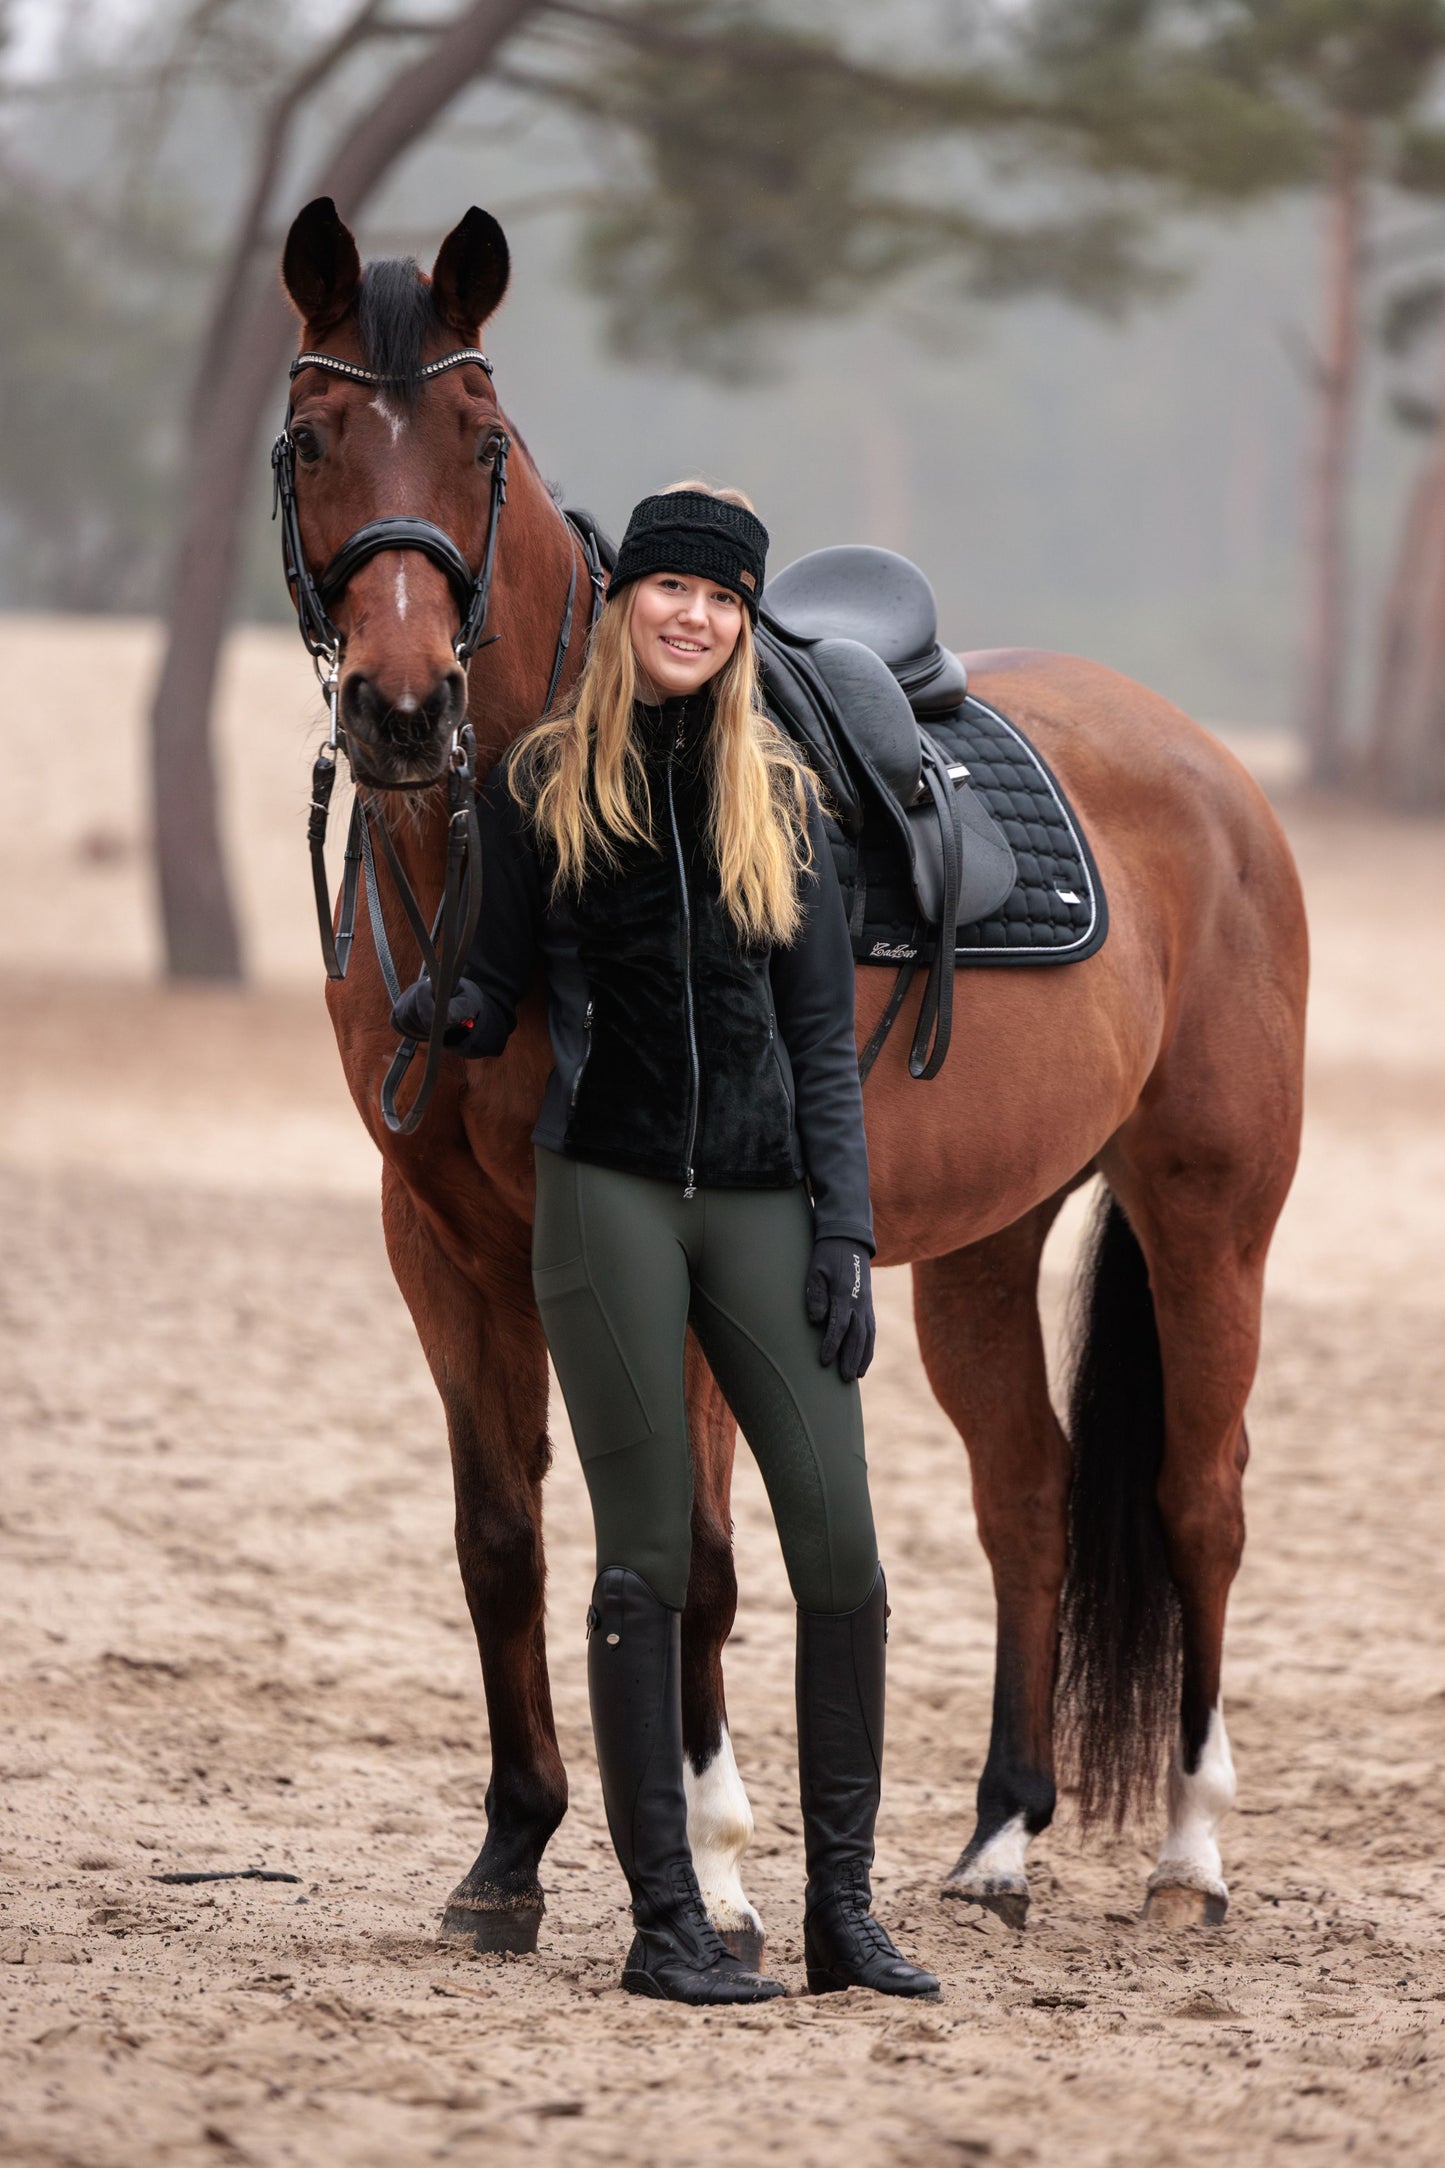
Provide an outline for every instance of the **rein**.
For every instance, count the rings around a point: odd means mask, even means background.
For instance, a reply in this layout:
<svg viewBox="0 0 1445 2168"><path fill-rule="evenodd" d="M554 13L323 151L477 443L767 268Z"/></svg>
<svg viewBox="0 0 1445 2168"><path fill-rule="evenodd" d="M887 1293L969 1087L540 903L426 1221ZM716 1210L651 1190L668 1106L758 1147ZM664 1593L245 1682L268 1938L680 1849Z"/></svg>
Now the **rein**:
<svg viewBox="0 0 1445 2168"><path fill-rule="evenodd" d="M289 415L272 448L273 520L279 517L284 571L302 635L327 701L330 729L314 764L307 835L322 955L328 979L343 980L350 965L362 878L378 962L393 1007L403 991L386 935L373 839L377 837L432 989L435 1007L420 1081L405 1115L397 1111L396 1096L420 1043L404 1036L383 1080L380 1096L383 1119L392 1134L411 1135L426 1113L440 1071L449 1007L466 962L480 914L482 877L473 731L465 720L453 734L447 773L448 812L446 866L441 897L429 925L400 861L387 824L368 797L354 798L344 860L339 908L334 919L324 852L338 752L347 748L338 722L342 639L329 613L358 569L380 553L417 550L444 571L460 611L452 650L465 671L477 650L502 636L486 630L511 438L501 431L493 454L487 535L481 564L475 574L450 534L430 521L394 515L369 522L344 541L317 577L304 559L295 486L296 452ZM572 635L577 583L577 541L581 543L591 588L591 624L603 598L603 570L595 534L561 510L571 546L568 590L542 712L551 709ZM336 356L306 350L291 363L290 377L312 366L370 386L387 381L378 373ZM493 373L481 349L465 348L422 367L423 380L468 363Z"/></svg>

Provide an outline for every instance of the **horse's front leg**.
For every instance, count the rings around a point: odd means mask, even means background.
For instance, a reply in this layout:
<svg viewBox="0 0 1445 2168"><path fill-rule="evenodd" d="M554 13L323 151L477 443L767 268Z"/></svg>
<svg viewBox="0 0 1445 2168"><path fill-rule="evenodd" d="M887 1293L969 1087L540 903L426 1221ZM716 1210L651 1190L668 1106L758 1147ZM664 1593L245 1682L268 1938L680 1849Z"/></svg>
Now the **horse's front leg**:
<svg viewBox="0 0 1445 2168"><path fill-rule="evenodd" d="M688 1803L688 1835L701 1892L709 1917L731 1950L756 1970L761 1967L764 1925L743 1889L740 1867L755 1828L752 1812L736 1763L727 1723L721 1653L735 1619L737 1590L732 1544L730 1491L735 1442L734 1420L693 1338L689 1333L686 1376L688 1416L694 1473L691 1565L682 1625L682 1673L685 1789Z"/></svg>
<svg viewBox="0 0 1445 2168"><path fill-rule="evenodd" d="M974 1901L1021 1929L1030 1903L1025 1861L1029 1844L1051 1821L1056 1799L1053 1735L1060 1595L1065 1568L1068 1447L1050 1401L1037 1298L1038 1269L1045 1237L1062 1201L1060 1195L984 1242L914 1267L915 1315L925 1369L935 1394L964 1437L971 1466L976 1519L996 1587L997 1633L991 1738L977 1793L977 1818L972 1836L943 1885L943 1895Z"/></svg>
<svg viewBox="0 0 1445 2168"><path fill-rule="evenodd" d="M476 1258L476 1279L454 1265L390 1166L383 1182L383 1218L391 1266L411 1313L446 1412L454 1480L457 1557L481 1658L493 1761L486 1797L487 1833L479 1857L448 1898L442 1933L484 1951L533 1952L545 1903L538 1873L542 1852L567 1809L567 1784L556 1738L545 1652L541 1486L551 1455L546 1429L547 1381L545 1343L531 1297L526 1230L497 1209L487 1216L488 1250Z"/></svg>

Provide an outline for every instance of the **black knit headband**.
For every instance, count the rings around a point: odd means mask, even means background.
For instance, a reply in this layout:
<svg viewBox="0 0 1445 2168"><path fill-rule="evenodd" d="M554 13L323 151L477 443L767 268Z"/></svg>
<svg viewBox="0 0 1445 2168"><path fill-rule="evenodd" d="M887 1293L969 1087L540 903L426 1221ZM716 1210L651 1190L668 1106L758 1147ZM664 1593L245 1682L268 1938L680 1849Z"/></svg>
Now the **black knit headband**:
<svg viewBox="0 0 1445 2168"><path fill-rule="evenodd" d="M662 571L704 578L737 594L755 620L764 579L769 533L757 516L746 508L700 491L682 490L650 496L640 501L631 514L610 582L611 595L635 580Z"/></svg>

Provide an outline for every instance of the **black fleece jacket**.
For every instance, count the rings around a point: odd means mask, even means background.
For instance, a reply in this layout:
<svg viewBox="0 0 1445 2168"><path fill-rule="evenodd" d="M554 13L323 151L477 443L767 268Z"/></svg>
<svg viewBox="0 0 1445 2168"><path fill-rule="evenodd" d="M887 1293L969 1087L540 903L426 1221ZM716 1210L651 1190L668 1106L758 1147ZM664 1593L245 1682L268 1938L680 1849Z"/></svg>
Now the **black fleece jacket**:
<svg viewBox="0 0 1445 2168"><path fill-rule="evenodd" d="M800 875L803 927L787 948L744 943L725 908L707 842L706 701L697 696L637 710L653 812L653 840L621 849L617 866L590 870L580 894L553 895L550 858L498 767L480 792L483 898L480 926L465 972L485 998L466 1045L467 1056L500 1054L539 959L546 971L554 1067L533 1141L570 1156L694 1187L782 1187L809 1180L818 1237L837 1235L874 1249L866 1142L854 1036L854 967L843 904L816 800L809 807L812 864Z"/></svg>

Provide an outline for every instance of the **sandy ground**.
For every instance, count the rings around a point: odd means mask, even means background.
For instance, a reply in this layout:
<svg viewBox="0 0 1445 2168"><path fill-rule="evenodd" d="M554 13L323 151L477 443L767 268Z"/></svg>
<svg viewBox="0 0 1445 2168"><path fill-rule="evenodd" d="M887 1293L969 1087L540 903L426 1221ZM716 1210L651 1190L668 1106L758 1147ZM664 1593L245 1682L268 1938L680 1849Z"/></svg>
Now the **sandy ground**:
<svg viewBox="0 0 1445 2168"><path fill-rule="evenodd" d="M936 1895L963 1838L987 1732L993 1614L959 1444L922 1384L903 1274L881 1275L882 1352L866 1387L876 1501L893 1597L891 1757L877 1875L883 1912L946 1981L941 2005L907 2011L870 1998L795 1999L743 2018L633 2002L613 1988L626 1930L586 1730L582 1627L590 1565L583 1488L563 1429L547 1497L553 1679L574 1804L544 1866L550 1908L536 1959L477 1959L437 1945L441 1899L478 1846L488 1753L474 1650L454 1566L442 1418L381 1250L372 1153L344 1098L316 987L298 832L310 699L293 657L259 634L235 658L225 741L249 819L235 828L260 991L243 998L153 991L139 832L137 707L149 658L146 628L121 628L123 700L72 744L40 744L28 721L54 625L0 627L6 775L0 925L3 1452L0 1481L0 2159L34 2164L672 2162L1193 2164L1271 2160L1437 2162L1445 2126L1445 1668L1441 1662L1445 1335L1445 1002L1441 993L1441 830L1289 814L1311 901L1318 959L1308 1147L1275 1258L1249 1476L1250 1544L1232 1613L1226 1691L1242 1790L1225 1842L1234 1903L1225 1927L1171 1936L1136 1921L1154 1832L1083 1843L1067 1811L1034 1852L1034 1917L1021 1937ZM788 1598L760 1483L741 1468L737 1534L745 1596L728 1672L735 1738L760 1825L747 1876L780 1977L800 1987L800 1850L793 1792ZM255 1864L301 1879L166 1887L157 1873ZM1057 1318L1072 1226L1050 1252L1046 1294ZM81 625L70 636L98 661L102 633Z"/></svg>

